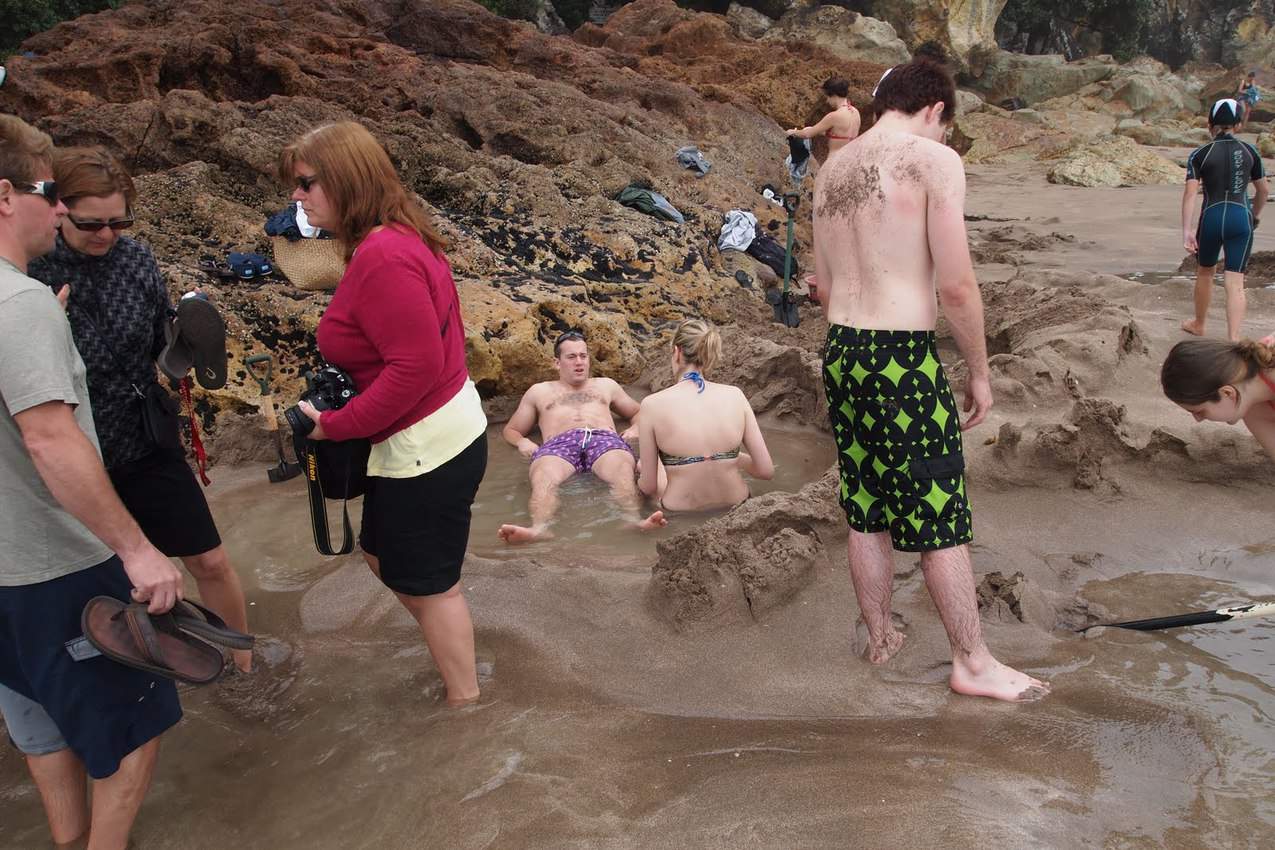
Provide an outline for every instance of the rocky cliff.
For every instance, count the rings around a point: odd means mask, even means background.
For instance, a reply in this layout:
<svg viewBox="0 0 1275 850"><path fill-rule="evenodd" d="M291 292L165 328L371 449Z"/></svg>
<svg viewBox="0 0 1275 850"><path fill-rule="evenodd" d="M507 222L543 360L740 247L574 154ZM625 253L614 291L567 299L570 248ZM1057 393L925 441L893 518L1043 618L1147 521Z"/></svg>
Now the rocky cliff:
<svg viewBox="0 0 1275 850"><path fill-rule="evenodd" d="M261 224L288 196L271 176L280 146L320 122L354 118L373 129L442 226L462 296L472 374L486 395L518 391L549 373L549 339L566 327L584 327L592 341L598 372L629 381L642 371L641 351L673 323L692 314L725 321L720 295L740 288L731 274L742 258L725 263L714 245L725 211L746 208L776 232L783 214L760 197L763 184L786 185L784 127L820 115L819 81L835 72L853 80L852 99L862 103L883 68L876 64L850 62L819 47L780 40L756 43L738 36L724 17L681 10L668 0L638 0L599 25L585 24L571 38L546 36L531 25L499 18L467 0L340 0L249 2L236 9L154 0L64 23L24 44L33 55L12 60L0 104L50 132L59 144L105 144L140 175L139 237L153 245L175 292L203 284L229 313L232 383L212 406L247 412L257 390L240 367L244 355L271 350L282 364L282 397L295 394L298 371L314 360L312 332L328 296L297 291L285 282L218 284L199 275L197 262L236 249L269 249ZM660 221L615 203L614 196L632 182L652 186L687 216L683 226ZM713 166L702 180L677 165L674 152L696 144Z"/></svg>

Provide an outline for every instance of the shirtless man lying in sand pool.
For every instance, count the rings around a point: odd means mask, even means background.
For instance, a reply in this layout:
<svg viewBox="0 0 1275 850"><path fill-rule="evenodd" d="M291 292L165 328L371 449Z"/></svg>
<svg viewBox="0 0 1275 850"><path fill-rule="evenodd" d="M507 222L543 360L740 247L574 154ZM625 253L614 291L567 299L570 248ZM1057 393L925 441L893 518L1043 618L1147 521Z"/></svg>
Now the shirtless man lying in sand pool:
<svg viewBox="0 0 1275 850"><path fill-rule="evenodd" d="M919 553L926 583L949 638L954 662L949 685L956 692L1012 701L1034 699L1048 693L1048 685L998 662L983 641L968 545L973 535L966 493L961 431L981 423L992 405L981 298L969 255L964 219L965 176L960 156L942 142L955 114L955 85L946 68L923 58L895 68L880 82L875 100L878 122L826 163L817 178L814 202L816 272L830 327L825 348L824 382L840 465L840 500L850 525L849 556L852 579L869 638L868 660L881 665L900 649L905 637L892 624L893 549ZM937 315L936 286L952 333L969 369L963 409L970 415L963 426L937 354L935 332Z"/></svg>
<svg viewBox="0 0 1275 850"><path fill-rule="evenodd" d="M611 378L591 378L587 343L582 333L570 330L555 341L554 356L560 379L536 384L526 391L516 411L503 430L504 439L531 460L530 475L532 490L529 502L531 527L503 524L497 535L507 543L524 543L551 537L550 526L557 511L559 486L575 474L591 472L610 486L612 497L636 527L646 530L667 525L659 510L642 521L640 511L642 500L636 485L634 452L625 440L636 437L639 405ZM616 433L612 410L634 423L623 436ZM539 446L527 436L538 423L544 442Z"/></svg>

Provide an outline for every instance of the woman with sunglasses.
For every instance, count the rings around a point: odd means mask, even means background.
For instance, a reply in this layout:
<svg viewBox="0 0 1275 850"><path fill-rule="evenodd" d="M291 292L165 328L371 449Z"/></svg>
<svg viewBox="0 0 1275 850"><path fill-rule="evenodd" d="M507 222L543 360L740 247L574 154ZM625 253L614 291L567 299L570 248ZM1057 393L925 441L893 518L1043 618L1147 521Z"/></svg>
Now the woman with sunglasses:
<svg viewBox="0 0 1275 850"><path fill-rule="evenodd" d="M149 248L122 234L133 225L134 182L116 159L101 148L63 148L54 152L53 163L57 189L68 209L52 252L30 264L30 275L50 286L65 306L77 347L85 363L94 421L106 467L119 496L148 537L166 556L179 558L194 578L202 601L237 631L247 632L246 603L239 578L229 561L204 495L184 456L174 418L172 433L159 445L146 436L138 393L157 382L156 360L166 343L164 328L170 319L171 307L166 283ZM244 673L252 669L251 650L233 651L235 666Z"/></svg>
<svg viewBox="0 0 1275 850"><path fill-rule="evenodd" d="M315 333L322 357L349 374L359 393L338 410L318 411L303 401L300 407L315 423L310 439L371 440L359 545L371 570L415 618L444 682L448 705L461 706L479 699L472 621L459 581L469 535L471 507L487 465L486 416L466 366L465 339L458 294L440 238L427 213L402 184L385 150L368 130L353 121L319 126L283 149L279 177L291 186L311 225L331 232L344 242L348 266Z"/></svg>

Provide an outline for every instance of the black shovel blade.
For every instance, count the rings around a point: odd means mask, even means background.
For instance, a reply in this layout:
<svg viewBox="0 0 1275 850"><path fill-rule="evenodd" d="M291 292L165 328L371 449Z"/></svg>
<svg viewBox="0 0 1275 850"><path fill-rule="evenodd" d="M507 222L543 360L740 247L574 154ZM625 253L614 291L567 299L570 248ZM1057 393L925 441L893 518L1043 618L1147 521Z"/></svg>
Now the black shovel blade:
<svg viewBox="0 0 1275 850"><path fill-rule="evenodd" d="M280 483L291 479L301 474L302 470L301 465L282 461L278 467L272 467L267 470L268 478L271 483Z"/></svg>
<svg viewBox="0 0 1275 850"><path fill-rule="evenodd" d="M793 328L798 327L800 323L800 317L795 294L791 291L782 293L779 305L775 306L776 316L776 321L780 321L788 327Z"/></svg>

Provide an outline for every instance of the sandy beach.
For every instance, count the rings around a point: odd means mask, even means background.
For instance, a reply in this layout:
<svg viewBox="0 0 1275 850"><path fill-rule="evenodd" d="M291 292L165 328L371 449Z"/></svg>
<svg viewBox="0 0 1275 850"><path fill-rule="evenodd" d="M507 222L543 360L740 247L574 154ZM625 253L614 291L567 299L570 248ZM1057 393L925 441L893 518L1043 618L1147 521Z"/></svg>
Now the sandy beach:
<svg viewBox="0 0 1275 850"><path fill-rule="evenodd" d="M419 848L946 847L1259 848L1275 823L1272 622L1256 621L1148 634L1106 629L1081 637L1071 629L1094 622L1193 610L1275 595L1270 566L1275 546L1265 494L1269 464L1243 429L1195 422L1159 395L1158 367L1188 306L1189 283L1138 283L1114 275L1175 272L1179 263L1176 186L1109 190L1054 187L1030 166L969 168L971 236L988 301L988 333L1007 347L992 357L998 399L989 422L966 435L975 521L975 575L1022 573L1018 594L992 600L983 613L988 642L1001 658L1053 683L1054 694L1035 705L1011 706L953 695L946 686L946 643L913 557L897 556L895 610L910 639L901 655L877 670L858 657L857 610L845 563L845 530L822 474L832 457L830 438L817 421L774 423L785 487L736 509L750 528L797 527L811 540L807 567L759 612L695 622L672 618L677 603L652 577L669 550L725 534L732 517L679 521L652 538L624 538L606 522L584 521L600 493L587 484L565 494L568 534L524 550L504 550L492 525L524 506L507 487L521 475L518 453L495 441L463 581L474 609L485 698L478 707L456 712L442 707L441 685L410 620L354 556L325 561L312 552L301 481L267 487L261 466L216 469L210 500L261 629L261 671L183 694L187 718L165 741L164 757L134 838L142 848ZM44 820L17 754L0 750L0 848L44 847ZM763 304L742 319L777 343L817 349L822 323L809 306L796 332L766 322ZM1275 329L1275 291L1251 289L1246 331ZM1077 383L1055 381L1050 353L1065 353ZM1258 231L1256 251L1275 249L1275 238Z"/></svg>

